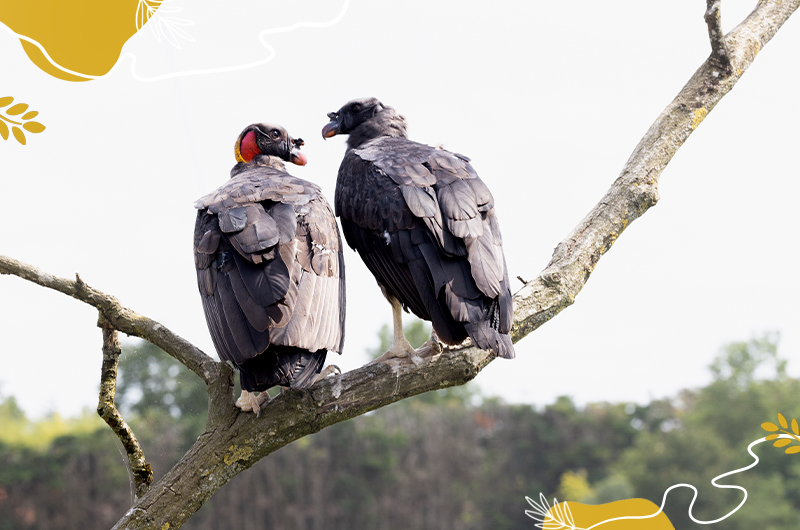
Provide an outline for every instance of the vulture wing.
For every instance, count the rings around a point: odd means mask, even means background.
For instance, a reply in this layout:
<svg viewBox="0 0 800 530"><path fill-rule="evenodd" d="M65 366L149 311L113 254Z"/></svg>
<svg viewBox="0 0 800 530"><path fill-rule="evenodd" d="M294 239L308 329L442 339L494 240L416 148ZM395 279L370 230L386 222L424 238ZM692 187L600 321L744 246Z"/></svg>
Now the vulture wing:
<svg viewBox="0 0 800 530"><path fill-rule="evenodd" d="M206 318L215 346L222 359L234 362L241 370L242 385L245 390L264 390L277 384L302 388L312 382L324 363L327 350L341 352L343 347L345 306L344 267L341 241L331 208L316 185L267 166L244 166L223 186L195 202L199 211L195 227L194 252L198 282Z"/></svg>
<svg viewBox="0 0 800 530"><path fill-rule="evenodd" d="M357 250L380 285L419 317L431 321L440 339L448 344L458 344L468 336L482 349L491 349L502 357L513 358L514 350L509 334L513 317L512 301L499 227L494 211L492 195L464 156L397 137L380 137L347 152L341 166L337 185L335 205L348 244Z"/></svg>

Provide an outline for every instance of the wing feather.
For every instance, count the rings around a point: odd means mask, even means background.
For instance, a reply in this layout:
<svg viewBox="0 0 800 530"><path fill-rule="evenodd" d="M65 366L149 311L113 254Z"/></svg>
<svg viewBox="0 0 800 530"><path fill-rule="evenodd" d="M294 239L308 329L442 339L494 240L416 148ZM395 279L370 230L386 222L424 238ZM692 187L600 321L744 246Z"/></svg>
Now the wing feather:
<svg viewBox="0 0 800 530"><path fill-rule="evenodd" d="M508 336L513 314L508 278L499 229L494 213L494 201L490 191L471 166L467 157L398 137L378 137L348 151L341 165L337 182L335 206L348 244L356 249L381 286L417 315L430 320L440 337L455 340L469 334L480 348L493 350L504 356L513 356L513 347Z"/></svg>
<svg viewBox="0 0 800 530"><path fill-rule="evenodd" d="M324 361L326 349L342 350L344 318L344 271L340 237L332 211L316 185L291 176L276 168L239 164L232 173L232 178L217 190L197 201L198 215L195 231L195 265L205 316L216 348L221 358L235 362L242 370L242 385L252 389L263 390L275 384L294 385L295 377L302 377L301 386L308 386ZM307 331L316 332L313 336L305 335Z"/></svg>

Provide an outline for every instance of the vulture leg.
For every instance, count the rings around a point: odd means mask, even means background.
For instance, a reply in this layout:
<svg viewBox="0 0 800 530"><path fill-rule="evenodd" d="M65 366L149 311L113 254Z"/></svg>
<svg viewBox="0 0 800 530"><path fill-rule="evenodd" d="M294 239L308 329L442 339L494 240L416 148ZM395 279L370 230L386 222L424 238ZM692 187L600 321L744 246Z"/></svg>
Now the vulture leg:
<svg viewBox="0 0 800 530"><path fill-rule="evenodd" d="M257 395L243 389L240 398L235 402L235 406L246 412L255 412L258 418L260 415L260 408L263 403L269 400L268 391L261 392Z"/></svg>
<svg viewBox="0 0 800 530"><path fill-rule="evenodd" d="M313 385L318 381L330 375L335 374L342 374L341 369L336 365L329 365L322 370L319 374L317 374L312 384Z"/></svg>
<svg viewBox="0 0 800 530"><path fill-rule="evenodd" d="M402 307L400 302L395 298L384 291L392 307L393 313L393 341L389 350L373 362L382 362L394 358L400 358L409 357L412 362L419 367L423 359L417 356L417 352L410 344L404 336L402 321Z"/></svg>

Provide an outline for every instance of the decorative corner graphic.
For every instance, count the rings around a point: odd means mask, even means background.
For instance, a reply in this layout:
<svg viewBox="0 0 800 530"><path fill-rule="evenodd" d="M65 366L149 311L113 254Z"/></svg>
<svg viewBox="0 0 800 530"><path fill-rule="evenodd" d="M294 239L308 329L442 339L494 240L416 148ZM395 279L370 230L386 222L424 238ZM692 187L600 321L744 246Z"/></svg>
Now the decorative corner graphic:
<svg viewBox="0 0 800 530"><path fill-rule="evenodd" d="M793 418L791 421L791 432L788 431L789 425L785 417L780 413L777 414L779 425L770 422L766 422L761 424L762 429L775 433L766 436L765 440L768 441L776 440L772 446L781 448L790 445L785 451L786 454L794 454L800 452L800 445L791 445L795 441L800 444L800 431L797 420ZM784 433L790 437L782 437L780 433Z"/></svg>
<svg viewBox="0 0 800 530"><path fill-rule="evenodd" d="M9 131L20 144L26 145L26 137L23 129L30 133L41 133L46 127L40 123L35 121L29 121L38 115L38 111L28 111L30 105L23 103L18 103L3 111L0 111L0 136L5 140L9 139ZM7 107L13 103L14 97L0 97L0 108Z"/></svg>
<svg viewBox="0 0 800 530"><path fill-rule="evenodd" d="M147 23L159 43L162 37L173 46L180 48L180 39L195 43L194 38L181 27L195 24L188 20L166 15L180 12L183 8L171 5L171 0L88 0L75 10L74 4L57 0L37 0L37 2L0 2L0 27L18 38L31 61L48 74L67 81L88 81L106 76L124 59L131 59L131 75L139 82L154 82L178 77L224 73L254 68L270 62L276 55L275 49L264 39L267 35L290 32L302 28L326 28L337 24L344 18L351 0L345 0L338 15L331 20L322 22L299 22L290 26L265 29L258 34L259 41L269 53L267 57L253 62L213 68L179 71L147 78L136 73L136 56L131 53L121 54L123 45ZM47 19L36 15L47 11Z"/></svg>
<svg viewBox="0 0 800 530"><path fill-rule="evenodd" d="M800 426L794 417L790 424L782 413L777 413L778 425L768 421L761 424L761 428L773 434L754 440L748 445L747 450L753 459L752 463L747 466L719 475L710 481L715 488L740 490L743 494L743 499L733 510L718 519L706 521L695 519L692 509L697 499L698 492L694 485L683 483L673 485L666 489L662 498L662 505L652 512L656 505L644 499L630 499L596 506L577 503L560 503L555 499L552 508L541 493L538 502L526 496L527 503L534 509L525 511L526 515L537 521L536 527L545 530L592 530L601 526L605 530L667 530L674 529L663 511L669 492L680 487L690 488L694 494L688 509L688 514L692 521L698 524L709 525L723 521L737 512L747 502L748 492L744 487L733 484L719 484L718 480L753 469L761 461L753 451L753 447L764 442L775 440L773 446L781 448L788 446L785 450L786 454L800 453Z"/></svg>
<svg viewBox="0 0 800 530"><path fill-rule="evenodd" d="M88 0L78 5L60 0L40 0L36 2L0 2L0 21L19 38L25 52L34 64L52 76L69 81L86 81L106 74L112 69L119 59L123 45L137 32L140 25L137 13L141 0ZM146 14L142 17L145 23L160 7L161 1L146 0ZM46 18L40 13L47 13ZM174 23L169 28L176 28Z"/></svg>

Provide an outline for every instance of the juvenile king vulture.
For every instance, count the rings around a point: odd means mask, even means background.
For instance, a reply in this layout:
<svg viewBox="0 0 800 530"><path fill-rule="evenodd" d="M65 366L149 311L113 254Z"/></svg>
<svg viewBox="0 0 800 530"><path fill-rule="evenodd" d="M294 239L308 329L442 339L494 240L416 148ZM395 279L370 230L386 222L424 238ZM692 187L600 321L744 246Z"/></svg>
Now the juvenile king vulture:
<svg viewBox="0 0 800 530"><path fill-rule="evenodd" d="M277 385L299 389L309 388L318 378L329 350L341 353L344 339L345 303L345 274L341 240L332 210L317 185L292 176L285 171L283 160L304 166L306 159L298 150L303 143L302 139L292 139L282 127L255 123L243 130L235 144L237 163L231 171L231 178L222 186L194 203L198 210L194 238L194 254L198 283L206 319L215 347L221 359L233 362L240 372L242 395L236 405L244 410L258 413L267 396L266 390ZM263 392L257 398L253 391Z"/></svg>
<svg viewBox="0 0 800 530"><path fill-rule="evenodd" d="M464 156L408 140L405 119L392 108L371 97L350 101L337 111L328 114L330 121L321 132L325 139L342 133L348 135L347 150L339 169L335 197L335 209L348 244L358 252L377 281L393 309L394 338L392 346L383 358L423 355L429 353L435 337L449 345L459 344L469 336L479 348L492 351L500 357L512 358L516 355L509 335L513 318L512 300L499 227L491 193ZM432 340L415 353L402 333L401 307L432 323Z"/></svg>

